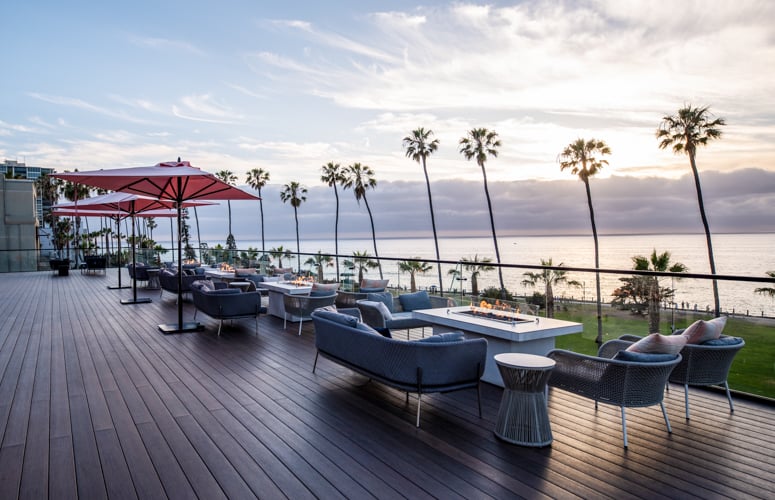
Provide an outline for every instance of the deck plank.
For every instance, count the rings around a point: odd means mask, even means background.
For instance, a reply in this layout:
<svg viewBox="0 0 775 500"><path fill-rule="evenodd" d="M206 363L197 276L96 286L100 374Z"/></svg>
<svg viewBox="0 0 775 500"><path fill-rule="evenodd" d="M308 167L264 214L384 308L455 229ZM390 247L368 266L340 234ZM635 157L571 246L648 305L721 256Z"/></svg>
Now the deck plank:
<svg viewBox="0 0 775 500"><path fill-rule="evenodd" d="M628 410L629 450L622 449L619 408L600 405L557 389L549 392L549 413L555 442L549 447L535 449L503 444L493 434L502 389L484 384L481 419L477 414L475 390L423 396L422 428L414 428L416 398L376 383L322 358L313 375L314 327L306 321L298 337L295 323L284 329L279 318L261 316L257 336L249 319L224 325L221 336L216 336L217 322L201 316L204 331L179 335L161 335L156 325L177 320L174 296L140 288L137 295L152 298L149 304L121 305L119 299L131 297L132 290L107 290L117 282L115 271L104 275L73 273L66 278L42 272L5 274L0 292L0 498L251 498L372 498L718 498L767 498L775 488L775 408L765 403L738 399L731 414L724 395L690 388L692 420L684 419L683 388L672 386L665 400L674 433L667 434L659 407ZM193 318L192 303L184 301L184 318Z"/></svg>

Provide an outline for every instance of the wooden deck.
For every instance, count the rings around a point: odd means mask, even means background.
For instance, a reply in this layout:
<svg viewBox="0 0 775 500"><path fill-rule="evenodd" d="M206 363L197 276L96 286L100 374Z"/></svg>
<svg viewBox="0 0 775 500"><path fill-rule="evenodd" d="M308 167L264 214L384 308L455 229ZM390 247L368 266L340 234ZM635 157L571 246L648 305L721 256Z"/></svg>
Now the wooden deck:
<svg viewBox="0 0 775 500"><path fill-rule="evenodd" d="M769 405L737 399L733 415L722 396L704 391L692 392L692 421L684 421L682 389L674 387L665 398L674 433L668 436L658 407L628 410L630 449L622 448L619 410L602 405L596 413L593 403L561 391L550 391L549 409L555 443L536 450L502 443L493 436L501 389L483 384L483 419L477 417L475 391L424 396L422 428L414 428L415 396L406 404L404 394L367 380L324 359L313 375L314 333L311 323L298 338L295 325L283 331L280 319L261 316L259 336L255 336L250 319L227 328L216 338L217 322L201 315L206 331L191 334L163 335L156 325L176 321L175 297L140 289L140 295L154 298L151 304L121 305L119 299L131 297L130 290L108 290L107 285L116 283L115 268L105 274L57 276L50 272L1 274L0 284L0 498L254 498L573 498L772 498L775 485L775 410ZM185 318L193 317L192 305L185 303Z"/></svg>

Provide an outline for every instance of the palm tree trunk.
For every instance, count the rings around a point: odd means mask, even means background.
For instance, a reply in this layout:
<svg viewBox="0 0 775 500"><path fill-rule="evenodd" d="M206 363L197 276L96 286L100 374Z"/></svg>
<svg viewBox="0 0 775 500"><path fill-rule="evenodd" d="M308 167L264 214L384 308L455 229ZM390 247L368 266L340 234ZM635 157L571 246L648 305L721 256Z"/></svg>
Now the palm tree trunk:
<svg viewBox="0 0 775 500"><path fill-rule="evenodd" d="M338 282L340 279L339 261L338 238L339 209L339 201L338 192L335 183L334 188L336 202L335 219L335 252L336 274L336 281Z"/></svg>
<svg viewBox="0 0 775 500"><path fill-rule="evenodd" d="M197 236L199 252L199 258L200 264L202 261L202 249L201 238L200 229L197 210L196 206L193 207L194 212L197 231Z"/></svg>
<svg viewBox="0 0 775 500"><path fill-rule="evenodd" d="M377 261L380 275L380 279L384 279L383 274L382 266L378 256L376 240L376 235L375 230L372 213L365 194L364 193L363 197L369 216L370 220L375 258Z"/></svg>
<svg viewBox="0 0 775 500"><path fill-rule="evenodd" d="M659 288L658 278L654 277L650 288L648 309L649 319L649 333L660 332L660 311Z"/></svg>
<svg viewBox="0 0 775 500"><path fill-rule="evenodd" d="M299 226L297 213L297 209L294 205L294 212L296 232L297 254L297 271L299 274L301 273L300 252Z"/></svg>
<svg viewBox="0 0 775 500"><path fill-rule="evenodd" d="M554 318L554 299L553 290L551 282L547 281L545 293L546 295L546 302L545 313L547 318Z"/></svg>
<svg viewBox="0 0 775 500"><path fill-rule="evenodd" d="M595 275L596 281L596 292L597 296L596 300L597 310L597 335L595 341L598 345L602 344L603 339L602 318L601 292L600 281L599 265L599 245L590 188L588 179L584 178L584 181L586 192L591 221L591 225L593 234L595 256L595 267L596 271Z"/></svg>
<svg viewBox="0 0 775 500"><path fill-rule="evenodd" d="M410 276L410 289L412 293L413 293L417 291L415 273L411 271Z"/></svg>
<svg viewBox="0 0 775 500"><path fill-rule="evenodd" d="M690 152L689 156L691 167L693 173L698 200L699 209L706 237L707 247L711 274L715 275L716 271L714 255L712 246L711 235L709 226L705 211L704 204L699 177L695 161L695 156L693 152ZM720 303L717 279L713 279L712 283L714 298L714 317L720 317Z"/></svg>
<svg viewBox="0 0 775 500"><path fill-rule="evenodd" d="M436 262L438 273L440 295L443 296L443 283L438 240L435 222L435 218L432 200L431 190L428 173L427 172L425 156L422 156L422 166L425 177L428 195L429 204L435 248L436 256Z"/></svg>
<svg viewBox="0 0 775 500"><path fill-rule="evenodd" d="M484 187L491 226L498 268L499 279L501 294L501 298L505 299L505 289L502 271L501 262L497 238L492 207L487 180L486 171L483 163L480 163L484 181Z"/></svg>

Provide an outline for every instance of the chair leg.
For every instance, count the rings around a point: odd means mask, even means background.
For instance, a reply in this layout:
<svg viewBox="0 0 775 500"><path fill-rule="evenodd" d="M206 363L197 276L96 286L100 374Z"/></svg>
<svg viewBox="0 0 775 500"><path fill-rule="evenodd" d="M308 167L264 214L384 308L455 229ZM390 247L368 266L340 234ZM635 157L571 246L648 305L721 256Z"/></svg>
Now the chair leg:
<svg viewBox="0 0 775 500"><path fill-rule="evenodd" d="M626 425L626 411L624 406L621 406L621 411L622 429L623 433L624 449L628 448L627 426Z"/></svg>
<svg viewBox="0 0 775 500"><path fill-rule="evenodd" d="M255 335L258 336L258 316L256 316L255 321Z"/></svg>
<svg viewBox="0 0 775 500"><path fill-rule="evenodd" d="M732 413L734 412L734 408L728 384L728 383L725 379L724 384L724 385L730 408L730 412Z"/></svg>
<svg viewBox="0 0 775 500"><path fill-rule="evenodd" d="M303 321L303 318L300 318L299 323L298 336L302 335L301 334Z"/></svg>
<svg viewBox="0 0 775 500"><path fill-rule="evenodd" d="M660 402L660 404L663 415L666 425L669 434L673 433L672 432L672 429L669 420L664 404L664 402Z"/></svg>
<svg viewBox="0 0 775 500"><path fill-rule="evenodd" d="M314 374L316 369L316 365L318 360L319 355L319 351L317 351L316 354L313 364L313 368L312 373Z"/></svg>
<svg viewBox="0 0 775 500"><path fill-rule="evenodd" d="M217 331L217 336L220 336L222 325L223 327L223 320L221 319L219 323L218 332Z"/></svg>
<svg viewBox="0 0 775 500"><path fill-rule="evenodd" d="M689 387L688 383L684 385L685 393L685 416L686 420L690 420L689 399Z"/></svg>
<svg viewBox="0 0 775 500"><path fill-rule="evenodd" d="M420 421L421 401L421 393L418 393L417 413L416 420L416 427L419 428L420 426Z"/></svg>
<svg viewBox="0 0 775 500"><path fill-rule="evenodd" d="M287 321L287 313L284 313L284 322L283 327L284 331L286 329Z"/></svg>
<svg viewBox="0 0 775 500"><path fill-rule="evenodd" d="M481 383L480 381L477 385L477 392L478 410L480 420L482 418L481 399Z"/></svg>

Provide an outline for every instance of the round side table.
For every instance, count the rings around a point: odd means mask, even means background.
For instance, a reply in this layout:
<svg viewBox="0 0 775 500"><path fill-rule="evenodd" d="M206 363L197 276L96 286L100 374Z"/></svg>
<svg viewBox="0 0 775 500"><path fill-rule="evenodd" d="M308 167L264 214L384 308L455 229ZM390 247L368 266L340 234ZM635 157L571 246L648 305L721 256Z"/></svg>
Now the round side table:
<svg viewBox="0 0 775 500"><path fill-rule="evenodd" d="M524 446L540 447L550 445L553 439L548 415L546 397L546 383L556 362L546 357L529 354L515 353L502 353L494 356L505 385L494 433L498 438L507 442Z"/></svg>

